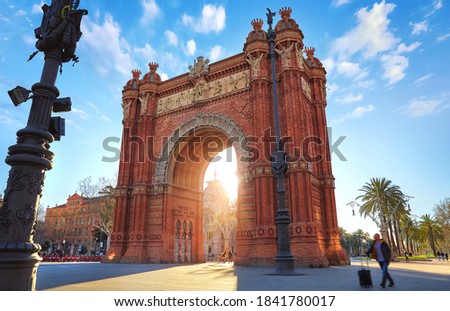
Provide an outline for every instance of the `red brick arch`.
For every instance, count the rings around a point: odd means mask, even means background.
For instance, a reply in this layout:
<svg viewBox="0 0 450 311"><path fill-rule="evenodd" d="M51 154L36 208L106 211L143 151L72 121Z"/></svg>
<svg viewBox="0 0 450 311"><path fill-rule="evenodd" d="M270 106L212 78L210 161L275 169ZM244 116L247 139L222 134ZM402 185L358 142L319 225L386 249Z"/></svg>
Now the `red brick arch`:
<svg viewBox="0 0 450 311"><path fill-rule="evenodd" d="M202 228L202 189L204 173L211 158L226 147L234 146L238 157L238 210L237 241L235 263L245 265L272 265L276 254L277 234L275 220L277 198L270 156L274 148L271 132L274 127L271 66L267 39L262 28L262 20L256 19L244 45L244 52L214 63L200 55L189 68L189 72L163 82L157 73L158 64L149 63L149 72L141 79L139 70L133 70L133 79L127 82L122 93L123 131L112 241L104 261L152 263L204 262ZM285 8L279 11L283 18L276 26L276 73L281 132L288 140L286 150L289 155L289 167L286 174L286 205L290 215L291 250L297 266L321 267L348 263L348 258L340 245L326 119L326 71L319 59L314 56L315 48L304 48L302 31L290 16L291 10ZM208 150L210 157L204 156Z"/></svg>
<svg viewBox="0 0 450 311"><path fill-rule="evenodd" d="M156 166L154 179L156 184L165 183L167 179L167 171L169 158L174 152L174 148L181 139L185 138L191 134L195 135L200 138L205 137L198 132L205 128L210 132L216 130L217 134L215 138L222 142L225 148L232 146L234 146L236 150L238 158L251 158L247 149L249 144L243 131L235 122L225 115L216 113L204 113L200 112L183 123L179 128L175 129L171 136L167 140L158 159ZM240 164L245 164L245 162L239 162Z"/></svg>

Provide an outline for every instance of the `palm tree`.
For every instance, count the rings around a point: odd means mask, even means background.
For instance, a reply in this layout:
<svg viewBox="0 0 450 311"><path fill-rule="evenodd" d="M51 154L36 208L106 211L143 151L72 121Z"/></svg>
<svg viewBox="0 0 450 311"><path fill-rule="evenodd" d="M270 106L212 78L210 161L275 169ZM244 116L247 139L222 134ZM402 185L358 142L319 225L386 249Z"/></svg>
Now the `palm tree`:
<svg viewBox="0 0 450 311"><path fill-rule="evenodd" d="M436 244L437 244L445 239L444 231L442 227L435 218L427 214L425 214L420 217L418 224L419 231L422 237L427 239L435 257L436 255Z"/></svg>
<svg viewBox="0 0 450 311"><path fill-rule="evenodd" d="M352 236L353 244L356 250L358 255L363 255L368 248L367 243L369 241L370 237L368 233L363 231L362 229L359 229L352 233Z"/></svg>
<svg viewBox="0 0 450 311"><path fill-rule="evenodd" d="M339 226L340 242L340 243L346 252L348 256L351 256L352 254L352 250L349 241L349 235L344 228L340 227Z"/></svg>
<svg viewBox="0 0 450 311"><path fill-rule="evenodd" d="M415 226L414 222L410 217L408 214L406 217L402 219L400 224L402 232L404 233L405 243L405 251L409 253L414 251L412 240L413 231Z"/></svg>
<svg viewBox="0 0 450 311"><path fill-rule="evenodd" d="M385 178L371 178L369 182L364 185L359 191L363 191L363 194L357 197L356 200L361 199L363 203L360 208L359 213L364 217L368 216L377 222L381 229L385 229L386 231L388 243L393 246L397 253L401 253L401 237L399 237L398 220L405 216L407 212L405 208L405 196L398 185L392 184L392 181Z"/></svg>

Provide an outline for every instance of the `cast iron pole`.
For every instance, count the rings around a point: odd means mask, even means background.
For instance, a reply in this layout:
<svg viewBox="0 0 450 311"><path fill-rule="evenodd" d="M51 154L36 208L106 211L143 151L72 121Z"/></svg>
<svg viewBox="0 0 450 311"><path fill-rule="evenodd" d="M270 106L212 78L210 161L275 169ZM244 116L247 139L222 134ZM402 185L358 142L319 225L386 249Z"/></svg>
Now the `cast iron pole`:
<svg viewBox="0 0 450 311"><path fill-rule="evenodd" d="M281 138L277 91L275 65L274 44L276 36L276 32L272 27L274 17L276 13L268 9L267 18L269 28L267 33L267 37L269 44L269 49L271 61L272 81L272 85L274 105L274 117L276 137L276 148L272 155L272 167L274 175L277 181L277 187L278 207L276 211L275 223L277 227L277 254L275 258L275 273L282 274L290 274L294 272L295 268L294 258L291 253L290 248L290 235L289 230L290 218L289 213L285 206L285 174L287 170L286 155L283 149L283 144Z"/></svg>
<svg viewBox="0 0 450 311"><path fill-rule="evenodd" d="M40 245L34 242L33 237L36 228L37 218L37 210L42 192L46 171L51 169L53 165L52 160L54 155L49 149L52 142L59 137L60 132L49 128L55 125L51 116L52 111L58 112L70 110L70 99L57 99L59 92L55 85L57 74L62 63L72 60L77 61L75 54L76 43L81 36L80 25L82 16L87 14L87 10L76 10L80 1L68 0L53 0L50 6L44 4L42 8L44 14L41 26L34 31L37 39L36 48L45 53L45 60L40 81L32 86L32 102L27 126L17 132L17 143L9 148L6 163L11 166L5 191L3 205L0 209L0 291L11 290L18 291L35 289L37 267L42 259L38 253L41 249Z"/></svg>

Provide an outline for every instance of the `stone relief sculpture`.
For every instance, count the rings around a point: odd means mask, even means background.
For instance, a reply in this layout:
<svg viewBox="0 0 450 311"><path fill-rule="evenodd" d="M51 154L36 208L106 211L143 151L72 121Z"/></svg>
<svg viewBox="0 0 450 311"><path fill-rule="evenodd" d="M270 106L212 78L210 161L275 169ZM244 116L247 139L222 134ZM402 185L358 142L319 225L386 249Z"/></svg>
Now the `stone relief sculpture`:
<svg viewBox="0 0 450 311"><path fill-rule="evenodd" d="M291 66L291 52L294 46L294 45L292 42L287 48L283 46L281 50L274 48L275 52L281 56L282 64L283 68L286 68Z"/></svg>
<svg viewBox="0 0 450 311"><path fill-rule="evenodd" d="M124 119L128 118L131 105L132 101L131 99L127 100L124 100L122 104L123 112L123 117Z"/></svg>
<svg viewBox="0 0 450 311"><path fill-rule="evenodd" d="M253 59L249 53L249 55L247 59L246 57L247 64L248 62L251 67L252 73L252 77L255 78L259 76L260 74L260 63L264 54L265 53L261 53L258 57L254 58Z"/></svg>
<svg viewBox="0 0 450 311"><path fill-rule="evenodd" d="M222 85L220 81L216 81L214 85L213 92L213 96L220 95L222 92Z"/></svg>
<svg viewBox="0 0 450 311"><path fill-rule="evenodd" d="M295 43L295 50L297 61L299 68L302 68L304 59L303 58L303 51L299 43Z"/></svg>
<svg viewBox="0 0 450 311"><path fill-rule="evenodd" d="M238 81L233 78L233 76L229 76L228 80L228 84L229 88L228 91L231 92L237 89L238 88L237 83Z"/></svg>
<svg viewBox="0 0 450 311"><path fill-rule="evenodd" d="M249 72L248 70L235 74L215 81L207 82L202 79L198 81L195 87L189 90L185 91L166 97L159 99L157 106L157 113L162 113L183 107L192 104L193 101L203 100L223 95L227 93L232 92L248 87L249 83Z"/></svg>
<svg viewBox="0 0 450 311"><path fill-rule="evenodd" d="M148 100L150 94L148 93L142 93L139 97L140 107L141 105L140 115L142 115L146 114L147 110L147 106Z"/></svg>

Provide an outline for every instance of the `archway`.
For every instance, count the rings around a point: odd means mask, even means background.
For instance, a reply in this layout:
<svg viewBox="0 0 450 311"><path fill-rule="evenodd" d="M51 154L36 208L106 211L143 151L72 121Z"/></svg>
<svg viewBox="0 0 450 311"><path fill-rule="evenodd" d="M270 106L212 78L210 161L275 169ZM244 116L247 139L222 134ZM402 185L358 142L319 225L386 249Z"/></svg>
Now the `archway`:
<svg viewBox="0 0 450 311"><path fill-rule="evenodd" d="M139 70L133 70L133 77L125 86L123 92L123 134L116 199L114 226L106 261L170 263L179 261L200 262L204 260L200 233L201 199L203 176L208 162L217 152L231 145L235 147L238 159L239 198L238 221L236 244L236 264L273 266L277 242L277 229L274 222L277 199L271 163L273 118L272 79L268 42L262 27L262 20L256 19L251 22L252 28L244 45L244 52L212 64L202 56L198 57L187 73L163 82L157 73L158 63L149 63L149 72L141 79ZM297 266L321 267L348 263L348 259L340 245L334 193L334 178L332 172L325 111L326 103L326 71L319 59L314 56L314 48L304 48L302 31L291 17L291 8L282 8L279 13L283 18L275 27L277 33L276 48L285 52L276 56L277 85L279 97L279 111L282 136L290 138L286 150L289 155L289 164L286 174L286 205L290 215L291 251Z"/></svg>
<svg viewBox="0 0 450 311"><path fill-rule="evenodd" d="M173 251L173 262L201 262L205 261L203 227L203 185L205 172L212 159L220 152L226 148L231 147L236 139L232 139L221 129L210 126L200 126L185 134L173 145L166 168L166 175L167 192L170 198L170 203L167 208L171 213L173 218L169 222L168 231L173 230L173 243L168 243L167 248ZM210 124L223 119L217 116L212 119L210 115L208 119Z"/></svg>

